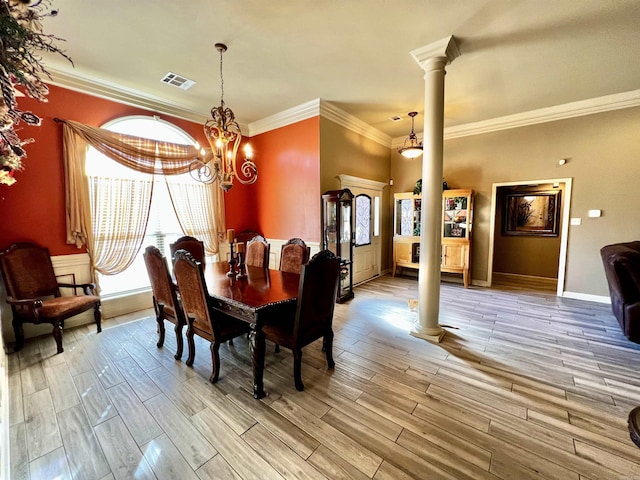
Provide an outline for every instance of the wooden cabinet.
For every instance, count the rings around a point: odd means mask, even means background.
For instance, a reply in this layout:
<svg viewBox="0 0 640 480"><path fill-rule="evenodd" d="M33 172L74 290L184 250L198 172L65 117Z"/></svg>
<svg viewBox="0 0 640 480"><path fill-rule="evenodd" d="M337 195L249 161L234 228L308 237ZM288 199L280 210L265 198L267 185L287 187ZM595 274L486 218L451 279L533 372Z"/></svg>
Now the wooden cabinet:
<svg viewBox="0 0 640 480"><path fill-rule="evenodd" d="M442 246L441 265L441 272L462 274L464 286L468 289L471 272L471 239L473 208L473 190L467 189L445 190L442 195L442 209L441 242ZM394 228L393 251L393 276L399 268L419 268L420 218L421 196L408 193L399 193L394 195Z"/></svg>

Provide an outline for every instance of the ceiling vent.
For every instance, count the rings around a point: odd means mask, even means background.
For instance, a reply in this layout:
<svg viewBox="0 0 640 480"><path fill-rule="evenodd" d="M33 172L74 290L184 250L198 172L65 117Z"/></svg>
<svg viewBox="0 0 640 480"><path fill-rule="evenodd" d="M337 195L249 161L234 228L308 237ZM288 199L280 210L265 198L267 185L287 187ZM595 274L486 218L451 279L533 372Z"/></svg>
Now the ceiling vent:
<svg viewBox="0 0 640 480"><path fill-rule="evenodd" d="M186 90L193 86L196 82L180 75L170 72L168 72L161 80L161 82Z"/></svg>
<svg viewBox="0 0 640 480"><path fill-rule="evenodd" d="M402 117L401 117L397 115L390 117L390 120L393 122L397 122L402 120Z"/></svg>

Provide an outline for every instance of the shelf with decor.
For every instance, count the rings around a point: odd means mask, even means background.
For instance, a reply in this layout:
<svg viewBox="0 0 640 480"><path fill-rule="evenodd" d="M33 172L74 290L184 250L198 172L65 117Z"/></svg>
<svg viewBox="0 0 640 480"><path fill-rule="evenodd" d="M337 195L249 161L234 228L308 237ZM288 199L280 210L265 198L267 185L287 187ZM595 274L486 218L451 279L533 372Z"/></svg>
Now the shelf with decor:
<svg viewBox="0 0 640 480"><path fill-rule="evenodd" d="M471 237L473 210L473 190L466 189L443 190L442 199L442 209L441 242L442 246L441 265L441 272L462 274L465 289L469 286L471 271ZM394 194L393 276L399 268L419 268L420 241L420 233L421 195L408 192Z"/></svg>

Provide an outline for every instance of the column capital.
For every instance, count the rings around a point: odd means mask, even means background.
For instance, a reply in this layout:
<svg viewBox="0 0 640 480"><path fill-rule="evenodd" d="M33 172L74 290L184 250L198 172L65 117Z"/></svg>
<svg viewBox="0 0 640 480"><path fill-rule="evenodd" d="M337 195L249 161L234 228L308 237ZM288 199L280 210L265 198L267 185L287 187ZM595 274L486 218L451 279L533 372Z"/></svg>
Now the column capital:
<svg viewBox="0 0 640 480"><path fill-rule="evenodd" d="M422 47L415 49L410 52L418 64L424 69L429 60L436 58L441 58L446 59L446 64L450 63L461 54L456 41L453 35L452 35L445 38Z"/></svg>

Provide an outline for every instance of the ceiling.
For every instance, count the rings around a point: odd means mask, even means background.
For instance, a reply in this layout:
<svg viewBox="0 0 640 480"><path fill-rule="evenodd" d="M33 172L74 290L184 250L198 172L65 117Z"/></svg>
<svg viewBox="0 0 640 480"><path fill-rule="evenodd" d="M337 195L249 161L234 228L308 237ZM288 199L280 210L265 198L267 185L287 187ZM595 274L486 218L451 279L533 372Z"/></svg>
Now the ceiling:
<svg viewBox="0 0 640 480"><path fill-rule="evenodd" d="M421 132L424 91L423 72L409 52L454 34L462 55L447 67L445 94L445 127L452 127L608 95L640 89L640 0L382 0L192 0L188 2L139 0L53 0L51 6L60 12L43 20L44 31L66 40L57 43L73 61L73 65L59 55L44 54L44 63L56 84L78 88L90 81L170 107L187 118L204 121L220 100L219 55L213 45L219 41L229 47L223 58L225 104L233 109L240 124L249 124L320 97L393 138L407 135L410 129L409 111L417 110L416 130ZM197 83L187 91L159 82L170 71L192 79ZM404 120L393 123L389 117L400 115Z"/></svg>

